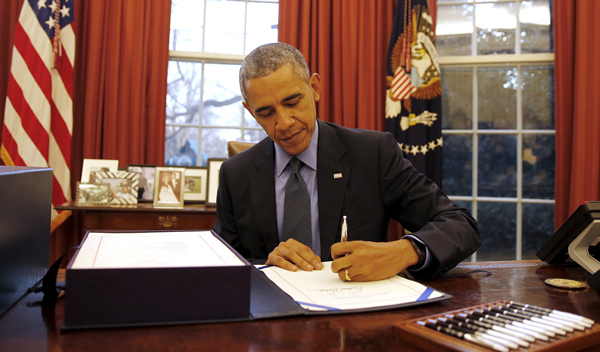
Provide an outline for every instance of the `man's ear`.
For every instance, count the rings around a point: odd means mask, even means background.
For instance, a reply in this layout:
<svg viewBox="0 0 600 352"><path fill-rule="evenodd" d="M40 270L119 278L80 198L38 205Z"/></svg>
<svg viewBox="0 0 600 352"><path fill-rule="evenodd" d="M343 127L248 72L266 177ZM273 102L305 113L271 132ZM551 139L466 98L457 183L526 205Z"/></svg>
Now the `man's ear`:
<svg viewBox="0 0 600 352"><path fill-rule="evenodd" d="M321 84L321 79L318 73L315 73L310 77L308 82L312 92L315 102L317 102L320 100Z"/></svg>
<svg viewBox="0 0 600 352"><path fill-rule="evenodd" d="M247 102L245 101L242 102L242 103L245 109L254 117L253 113L250 108Z"/></svg>

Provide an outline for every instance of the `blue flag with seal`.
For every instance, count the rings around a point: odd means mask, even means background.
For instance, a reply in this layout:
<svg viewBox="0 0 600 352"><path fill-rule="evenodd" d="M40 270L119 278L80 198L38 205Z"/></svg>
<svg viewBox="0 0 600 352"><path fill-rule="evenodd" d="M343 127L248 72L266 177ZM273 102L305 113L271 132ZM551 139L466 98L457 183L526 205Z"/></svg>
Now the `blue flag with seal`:
<svg viewBox="0 0 600 352"><path fill-rule="evenodd" d="M416 169L442 187L442 155L443 140L441 129L441 75L436 48L434 44L435 32L426 0L399 0L395 8L394 19L387 59L387 75L388 89L386 93L386 130L394 135L406 158L412 162Z"/></svg>

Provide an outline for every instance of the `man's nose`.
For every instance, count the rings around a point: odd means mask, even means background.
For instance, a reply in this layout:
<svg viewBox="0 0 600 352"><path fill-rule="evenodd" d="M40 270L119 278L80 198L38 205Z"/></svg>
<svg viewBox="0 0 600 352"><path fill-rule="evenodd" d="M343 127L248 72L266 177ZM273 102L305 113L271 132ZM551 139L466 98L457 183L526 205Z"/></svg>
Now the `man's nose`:
<svg viewBox="0 0 600 352"><path fill-rule="evenodd" d="M295 121L291 114L288 112L282 111L284 112L278 112L277 115L277 129L284 130L290 129L288 128L293 125Z"/></svg>

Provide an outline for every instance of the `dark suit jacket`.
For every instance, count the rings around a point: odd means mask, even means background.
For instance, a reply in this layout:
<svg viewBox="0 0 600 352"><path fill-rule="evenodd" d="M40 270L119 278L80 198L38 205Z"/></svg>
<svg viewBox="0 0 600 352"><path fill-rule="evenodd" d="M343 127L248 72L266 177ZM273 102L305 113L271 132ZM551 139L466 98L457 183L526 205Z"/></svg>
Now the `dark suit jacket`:
<svg viewBox="0 0 600 352"><path fill-rule="evenodd" d="M387 241L390 217L397 220L425 244L433 257L432 264L414 275L420 278L430 279L442 275L474 252L480 246L481 241L476 222L468 212L452 203L431 180L416 172L411 163L402 157L402 152L391 134L366 130L350 129L317 120L319 124L319 136L317 158L317 179L322 260L332 260L329 247L340 240L342 215L346 215L348 219L348 240ZM241 254L252 262L263 262L278 244L274 180L275 150L272 140L267 138L250 149L227 160L221 166L217 205L218 221L214 230ZM333 174L342 174L338 179Z"/></svg>

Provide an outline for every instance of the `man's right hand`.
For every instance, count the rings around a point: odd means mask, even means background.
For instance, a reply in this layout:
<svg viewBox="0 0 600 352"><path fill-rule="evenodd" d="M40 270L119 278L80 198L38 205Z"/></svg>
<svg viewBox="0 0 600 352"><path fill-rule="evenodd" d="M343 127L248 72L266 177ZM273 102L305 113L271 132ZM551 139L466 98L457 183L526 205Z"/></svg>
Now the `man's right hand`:
<svg viewBox="0 0 600 352"><path fill-rule="evenodd" d="M269 255L266 265L274 265L290 271L296 271L300 268L306 271L311 271L315 269L320 270L324 267L319 256L315 255L311 248L293 239L290 239L285 242L281 242Z"/></svg>

